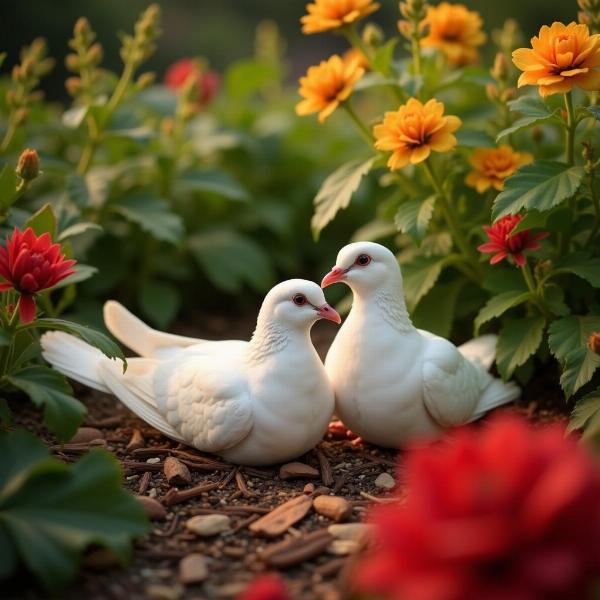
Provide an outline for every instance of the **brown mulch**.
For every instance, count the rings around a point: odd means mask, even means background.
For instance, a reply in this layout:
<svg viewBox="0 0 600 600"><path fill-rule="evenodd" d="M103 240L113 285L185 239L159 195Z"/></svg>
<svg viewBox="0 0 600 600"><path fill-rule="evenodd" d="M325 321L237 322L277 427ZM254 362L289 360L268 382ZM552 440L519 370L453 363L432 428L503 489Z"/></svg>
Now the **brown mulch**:
<svg viewBox="0 0 600 600"><path fill-rule="evenodd" d="M269 539L254 533L248 528L265 514L287 501L300 496L331 492L346 499L351 505L350 522L361 522L374 498L384 498L390 492L383 492L373 484L379 475L386 472L395 476L396 451L326 435L318 448L297 459L319 471L317 477L284 480L279 477L279 465L269 468L238 467L169 440L137 418L113 398L76 387L77 394L86 404L89 410L85 425L101 429L106 447L123 464L123 484L134 494L154 498L166 506L166 519L152 521L152 532L135 543L133 560L127 568L115 567L101 550L86 556L81 574L69 589L59 597L65 600L137 600L222 599L235 598L255 574L279 569L297 600L337 600L342 598L344 568L350 557L331 554L327 528L333 521L309 509L307 514L279 535ZM567 410L554 384L556 374L547 372L526 387L523 396L516 406L505 410L516 410L539 422L565 417ZM77 460L86 447L56 446L40 424L40 414L28 402L13 405L17 412L17 422L44 437L58 458L70 462ZM201 538L186 529L185 522L193 516L205 514L228 515L231 520L230 529L213 537ZM184 586L179 579L179 562L190 553L199 553L206 558L209 573L203 582ZM198 335L217 338L233 337L247 338L251 328L249 321L214 321ZM29 577L22 576L2 589L2 598L46 598ZM187 466L191 475L190 483L170 485L163 471L165 460L171 455ZM333 327L319 325L315 330L314 342L322 355L336 331ZM283 549L274 546L284 541ZM275 569L269 563L284 566Z"/></svg>

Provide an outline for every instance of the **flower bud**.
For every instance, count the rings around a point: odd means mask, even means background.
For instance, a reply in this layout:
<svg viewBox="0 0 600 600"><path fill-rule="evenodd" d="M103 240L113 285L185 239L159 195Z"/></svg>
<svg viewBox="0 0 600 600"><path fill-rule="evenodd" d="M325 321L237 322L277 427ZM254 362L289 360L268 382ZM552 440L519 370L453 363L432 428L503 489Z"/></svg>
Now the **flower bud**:
<svg viewBox="0 0 600 600"><path fill-rule="evenodd" d="M493 101L497 101L499 97L499 90L497 86L497 85L490 83L486 85L486 94L489 100Z"/></svg>
<svg viewBox="0 0 600 600"><path fill-rule="evenodd" d="M89 49L87 53L86 58L88 62L91 66L96 66L102 61L103 55L103 51L102 47L100 43L96 42Z"/></svg>
<svg viewBox="0 0 600 600"><path fill-rule="evenodd" d="M505 53L500 52L496 54L496 55L491 73L494 78L499 81L505 81L508 77L508 64Z"/></svg>
<svg viewBox="0 0 600 600"><path fill-rule="evenodd" d="M504 89L501 95L501 101L503 102L507 102L516 98L517 94L517 92L515 88L511 87Z"/></svg>
<svg viewBox="0 0 600 600"><path fill-rule="evenodd" d="M384 33L380 27L374 23L367 23L363 30L362 34L362 38L365 44L370 47L376 48L382 45L385 39Z"/></svg>
<svg viewBox="0 0 600 600"><path fill-rule="evenodd" d="M588 349L593 352L600 355L600 332L593 332L588 339L587 344Z"/></svg>
<svg viewBox="0 0 600 600"><path fill-rule="evenodd" d="M73 97L77 96L81 90L81 79L77 77L69 77L65 82L65 87L69 95Z"/></svg>
<svg viewBox="0 0 600 600"><path fill-rule="evenodd" d="M40 171L39 167L40 165L39 157L37 151L33 149L26 149L20 155L17 166L15 170L16 174L25 181L30 181L38 177Z"/></svg>
<svg viewBox="0 0 600 600"><path fill-rule="evenodd" d="M412 27L411 23L405 20L399 20L397 25L398 25L399 32L406 38L410 40L412 36L413 27Z"/></svg>
<svg viewBox="0 0 600 600"><path fill-rule="evenodd" d="M68 70L73 72L77 72L80 67L80 61L79 57L75 54L68 54L65 58L65 64Z"/></svg>
<svg viewBox="0 0 600 600"><path fill-rule="evenodd" d="M138 78L136 84L139 91L143 90L151 86L154 82L156 78L156 74L153 72L146 72L141 74Z"/></svg>

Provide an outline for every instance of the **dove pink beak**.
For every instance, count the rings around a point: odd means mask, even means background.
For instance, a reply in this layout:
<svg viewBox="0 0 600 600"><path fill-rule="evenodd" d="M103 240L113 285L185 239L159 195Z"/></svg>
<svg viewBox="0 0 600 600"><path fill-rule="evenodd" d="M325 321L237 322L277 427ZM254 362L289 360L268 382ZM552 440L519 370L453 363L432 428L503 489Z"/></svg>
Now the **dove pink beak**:
<svg viewBox="0 0 600 600"><path fill-rule="evenodd" d="M345 279L347 271L339 267L334 267L323 279L321 283L321 287L324 288L335 283L342 281Z"/></svg>
<svg viewBox="0 0 600 600"><path fill-rule="evenodd" d="M340 324L342 320L339 314L328 304L325 304L317 308L317 313L320 318L332 321L336 323L336 324Z"/></svg>

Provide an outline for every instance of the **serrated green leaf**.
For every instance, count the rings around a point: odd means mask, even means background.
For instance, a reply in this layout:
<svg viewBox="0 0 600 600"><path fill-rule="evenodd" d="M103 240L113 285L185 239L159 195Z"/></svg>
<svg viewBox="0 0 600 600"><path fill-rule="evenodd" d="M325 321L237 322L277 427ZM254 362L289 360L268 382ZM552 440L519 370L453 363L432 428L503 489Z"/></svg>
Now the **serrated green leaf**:
<svg viewBox="0 0 600 600"><path fill-rule="evenodd" d="M35 213L29 218L26 224L27 227L31 227L38 237L44 233L49 233L52 239L55 237L57 220L51 205L47 203L44 205Z"/></svg>
<svg viewBox="0 0 600 600"><path fill-rule="evenodd" d="M191 236L188 240L188 246L193 257L215 286L228 292L239 292L245 282L261 293L269 289L274 280L274 273L268 256L260 246L252 239L234 231L223 230L204 233Z"/></svg>
<svg viewBox="0 0 600 600"><path fill-rule="evenodd" d="M554 284L544 285L543 294L544 302L553 314L557 316L565 316L569 314L570 310L564 300L564 291Z"/></svg>
<svg viewBox="0 0 600 600"><path fill-rule="evenodd" d="M511 231L511 235L515 235L515 234L528 229L543 228L545 225L551 213L547 211L545 212L540 212L536 210L530 210L524 214L521 220Z"/></svg>
<svg viewBox="0 0 600 600"><path fill-rule="evenodd" d="M439 284L432 288L421 300L412 314L411 317L415 326L426 330L442 337L448 338L451 334L452 326L455 316L455 311L459 295L465 283L465 279L458 279L448 284Z"/></svg>
<svg viewBox="0 0 600 600"><path fill-rule="evenodd" d="M509 321L505 324L499 334L497 348L497 366L499 372L505 380L509 379L517 367L525 363L537 350L542 340L545 327L545 321L543 317L534 316Z"/></svg>
<svg viewBox="0 0 600 600"><path fill-rule="evenodd" d="M155 282L151 281L140 287L138 291L138 302L144 314L156 325L163 329L167 328L176 316L181 304L181 295L175 286L166 282Z"/></svg>
<svg viewBox="0 0 600 600"><path fill-rule="evenodd" d="M424 200L411 198L401 203L395 215L394 221L399 231L410 234L413 239L420 241L426 235L429 223L433 215L436 199L436 195L432 195Z"/></svg>
<svg viewBox="0 0 600 600"><path fill-rule="evenodd" d="M131 539L148 532L148 524L142 506L121 487L122 474L118 462L104 450L93 450L71 466L49 457L44 444L26 432L0 433L0 453L4 459L0 468L0 544L3 548L1 556L11 562L3 564L0 572L4 575L12 574L17 567L16 556L54 596L76 575L81 553L91 545L95 544L110 549L122 563L129 559Z"/></svg>
<svg viewBox="0 0 600 600"><path fill-rule="evenodd" d="M213 193L228 199L244 202L248 200L248 193L242 186L227 174L223 172L214 170L207 170L194 169L183 172L178 178L176 183L177 187L183 191L206 192Z"/></svg>
<svg viewBox="0 0 600 600"><path fill-rule="evenodd" d="M531 293L518 290L505 292L491 298L479 312L474 322L475 335L478 335L480 327L485 323L504 314L506 311L527 301L531 298Z"/></svg>
<svg viewBox="0 0 600 600"><path fill-rule="evenodd" d="M564 256L555 262L552 276L562 273L572 273L589 282L593 287L600 288L600 257L593 257L589 254L585 252L576 252Z"/></svg>
<svg viewBox="0 0 600 600"><path fill-rule="evenodd" d="M18 182L18 178L13 167L7 164L6 164L0 172L0 208L3 210L10 208L17 198L17 194L16 190Z"/></svg>
<svg viewBox="0 0 600 600"><path fill-rule="evenodd" d="M314 200L315 212L312 218L311 224L314 237L318 239L320 233L335 216L339 210L346 208L349 204L354 193L358 188L363 178L371 169L377 157L373 157L365 161L354 160L344 164L334 171L323 183L317 195Z"/></svg>
<svg viewBox="0 0 600 600"><path fill-rule="evenodd" d="M494 221L506 215L518 213L522 209L528 210L547 211L573 196L577 191L585 174L583 166L569 166L562 163L547 161L539 161L522 167L512 176L506 179L504 189L495 199L493 207L493 216Z"/></svg>
<svg viewBox="0 0 600 600"><path fill-rule="evenodd" d="M402 266L403 280L405 294L407 303L410 309L414 310L423 296L428 293L435 284L448 260L448 257L433 256L428 257L418 257L412 260L408 263Z"/></svg>
<svg viewBox="0 0 600 600"><path fill-rule="evenodd" d="M548 106L539 96L535 95L536 96L524 96L508 102L508 105L511 111L520 113L525 117L536 117L540 118L552 115L553 113Z"/></svg>
<svg viewBox="0 0 600 600"><path fill-rule="evenodd" d="M71 388L64 377L56 371L44 366L32 365L13 373L5 378L10 384L26 393L33 403L44 408L44 422L60 441L66 441L70 439L81 424L87 411L84 405L73 397Z"/></svg>
<svg viewBox="0 0 600 600"><path fill-rule="evenodd" d="M183 223L181 217L171 212L169 205L163 200L154 196L149 193L137 192L119 200L119 202L112 205L113 209L130 221L138 225L143 230L149 233L158 240L165 241L176 244L180 241L183 233Z"/></svg>
<svg viewBox="0 0 600 600"><path fill-rule="evenodd" d="M584 385L589 382L600 365L600 356L590 351L587 347L582 347L574 350L567 354L563 366L563 371L560 378L560 384L567 398L569 398L575 393Z"/></svg>
<svg viewBox="0 0 600 600"><path fill-rule="evenodd" d="M593 392L581 398L577 403L571 415L570 421L567 430L568 433L580 429L584 429L582 439L589 439L596 436L600 433L600 387Z"/></svg>

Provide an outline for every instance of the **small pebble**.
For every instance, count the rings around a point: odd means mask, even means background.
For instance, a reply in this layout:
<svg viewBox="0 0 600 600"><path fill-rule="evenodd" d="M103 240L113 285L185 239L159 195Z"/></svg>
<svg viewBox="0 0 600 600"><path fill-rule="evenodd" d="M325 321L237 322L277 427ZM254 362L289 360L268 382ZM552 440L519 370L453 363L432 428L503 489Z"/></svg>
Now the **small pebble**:
<svg viewBox="0 0 600 600"><path fill-rule="evenodd" d="M153 498L146 496L136 496L136 498L141 505L143 506L149 519L152 520L157 520L161 521L165 519L167 512L164 506L159 502Z"/></svg>
<svg viewBox="0 0 600 600"><path fill-rule="evenodd" d="M360 541L365 536L369 535L373 530L373 526L365 523L348 523L346 524L333 524L328 527L328 532L335 538L341 540L347 540Z"/></svg>
<svg viewBox="0 0 600 600"><path fill-rule="evenodd" d="M345 556L356 552L360 549L360 544L354 540L340 539L336 539L331 542L327 549L328 553L338 556Z"/></svg>
<svg viewBox="0 0 600 600"><path fill-rule="evenodd" d="M161 459L158 457L151 457L153 458L149 458L145 461L149 464L159 464Z"/></svg>
<svg viewBox="0 0 600 600"><path fill-rule="evenodd" d="M307 464L299 462L291 462L281 466L279 473L279 477L283 480L287 480L305 478L319 478L319 471Z"/></svg>
<svg viewBox="0 0 600 600"><path fill-rule="evenodd" d="M77 444L82 444L89 443L96 440L105 438L103 432L98 429L90 427L80 427L76 432L72 438L71 437L70 443Z"/></svg>
<svg viewBox="0 0 600 600"><path fill-rule="evenodd" d="M186 522L186 528L190 531L202 537L210 537L226 531L230 528L230 517L226 515L216 514L211 514L209 515L202 515L194 516Z"/></svg>
<svg viewBox="0 0 600 600"><path fill-rule="evenodd" d="M352 508L349 502L344 498L337 496L322 495L314 497L313 501L313 507L316 512L337 522L343 521L348 519L352 513Z"/></svg>
<svg viewBox="0 0 600 600"><path fill-rule="evenodd" d="M390 490L395 489L396 483L393 477L388 473L381 473L375 480L374 484L377 488L385 490Z"/></svg>
<svg viewBox="0 0 600 600"><path fill-rule="evenodd" d="M199 553L193 553L184 557L179 564L179 579L182 584L188 585L202 582L208 577L208 568L206 559L204 555Z"/></svg>

